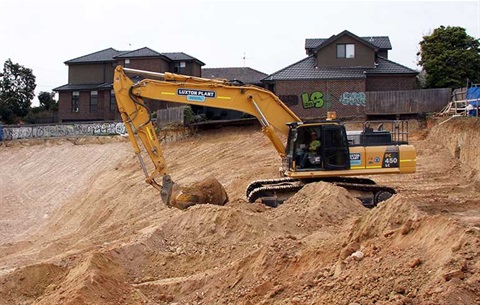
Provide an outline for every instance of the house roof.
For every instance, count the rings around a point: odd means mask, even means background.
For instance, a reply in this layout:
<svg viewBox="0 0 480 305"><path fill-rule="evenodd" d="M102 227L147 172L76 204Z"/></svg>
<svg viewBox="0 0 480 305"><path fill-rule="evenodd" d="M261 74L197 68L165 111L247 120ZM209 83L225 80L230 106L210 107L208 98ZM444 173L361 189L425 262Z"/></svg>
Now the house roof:
<svg viewBox="0 0 480 305"><path fill-rule="evenodd" d="M313 51L317 51L325 47L341 38L345 36L348 36L362 43L376 51L379 49L374 45L368 41L365 40L346 30L345 30L337 35L333 35L322 43L321 45L317 46L317 48Z"/></svg>
<svg viewBox="0 0 480 305"><path fill-rule="evenodd" d="M131 51L127 51L121 52L121 53L114 56L114 58L126 58L145 57L160 57L164 56L162 54L147 47L144 47L139 49Z"/></svg>
<svg viewBox="0 0 480 305"><path fill-rule="evenodd" d="M211 79L215 78L219 78L229 80L237 80L242 82L246 84L260 84L262 79L266 77L267 74L251 68L247 67L228 67L224 68L202 68L202 77Z"/></svg>
<svg viewBox="0 0 480 305"><path fill-rule="evenodd" d="M373 45L379 49L387 50L391 50L392 48L390 41L388 36L372 36L360 37L356 36L359 38ZM333 37L336 37L340 35L340 34L333 36L329 38L318 38L306 39L305 42L305 49L308 50L314 50L318 48L323 45L326 41Z"/></svg>
<svg viewBox="0 0 480 305"><path fill-rule="evenodd" d="M379 56L378 55L377 61L378 65L377 67L372 69L372 70L367 71L367 74L413 74L417 75L419 72L415 70L394 62L386 58Z"/></svg>
<svg viewBox="0 0 480 305"><path fill-rule="evenodd" d="M63 62L66 64L84 63L103 62L111 62L115 60L114 57L118 55L129 51L119 51L112 48L110 48L103 50L99 51L79 57Z"/></svg>
<svg viewBox="0 0 480 305"><path fill-rule="evenodd" d="M316 67L316 57L312 55L295 63L264 78L263 81L292 80L318 80L361 79L366 78L367 75L406 75L404 74L415 75L419 72L384 58L378 57L376 67L328 67L320 68Z"/></svg>
<svg viewBox="0 0 480 305"><path fill-rule="evenodd" d="M173 61L195 61L201 65L205 65L206 64L194 57L182 52L171 52L167 53L163 53L161 54Z"/></svg>
<svg viewBox="0 0 480 305"><path fill-rule="evenodd" d="M53 89L53 91L59 92L64 91L89 91L102 90L109 89L113 88L113 83L111 82L107 82L109 83L86 84L69 84L63 85Z"/></svg>
<svg viewBox="0 0 480 305"><path fill-rule="evenodd" d="M205 64L196 58L182 52L160 53L147 47L144 47L139 49L131 51L120 51L110 48L89 54L66 61L65 64L69 65L70 64L93 63L104 62L113 62L120 58L130 58L161 57L169 61L194 61L203 66Z"/></svg>

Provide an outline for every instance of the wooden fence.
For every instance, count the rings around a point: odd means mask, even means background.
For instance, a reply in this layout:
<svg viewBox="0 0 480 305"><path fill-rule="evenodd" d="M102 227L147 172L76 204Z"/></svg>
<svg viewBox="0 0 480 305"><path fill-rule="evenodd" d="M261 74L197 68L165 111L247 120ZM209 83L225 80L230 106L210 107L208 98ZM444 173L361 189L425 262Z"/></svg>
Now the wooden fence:
<svg viewBox="0 0 480 305"><path fill-rule="evenodd" d="M404 114L431 113L440 111L451 101L451 88L442 88L440 89L431 89L402 91L396 91L366 92L366 98L365 113L368 115L381 115Z"/></svg>
<svg viewBox="0 0 480 305"><path fill-rule="evenodd" d="M157 124L160 128L161 127L168 125L183 125L184 123L184 108L186 107L171 107L173 108L169 108L157 110Z"/></svg>

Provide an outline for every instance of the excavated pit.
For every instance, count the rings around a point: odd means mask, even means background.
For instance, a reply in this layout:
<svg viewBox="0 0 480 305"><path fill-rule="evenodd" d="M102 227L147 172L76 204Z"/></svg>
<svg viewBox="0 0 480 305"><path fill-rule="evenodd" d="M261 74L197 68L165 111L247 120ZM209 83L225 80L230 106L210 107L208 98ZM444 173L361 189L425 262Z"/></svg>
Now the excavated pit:
<svg viewBox="0 0 480 305"><path fill-rule="evenodd" d="M162 204L157 191L144 183L140 168L128 142L119 137L70 141L63 140L4 142L0 148L1 186L0 233L0 304L374 304L480 304L480 218L478 144L480 140L478 121L464 118L414 132L410 138L418 152L418 168L416 174L370 177L380 184L393 186L399 193L370 211L344 190L326 183L309 184L277 209L247 203L243 197L246 186L253 180L275 177L280 162L269 142L256 127L228 128L206 132L165 144L165 153L174 181L183 186L214 176L225 187L230 199L224 207L209 204L193 206L186 210L171 209Z"/></svg>

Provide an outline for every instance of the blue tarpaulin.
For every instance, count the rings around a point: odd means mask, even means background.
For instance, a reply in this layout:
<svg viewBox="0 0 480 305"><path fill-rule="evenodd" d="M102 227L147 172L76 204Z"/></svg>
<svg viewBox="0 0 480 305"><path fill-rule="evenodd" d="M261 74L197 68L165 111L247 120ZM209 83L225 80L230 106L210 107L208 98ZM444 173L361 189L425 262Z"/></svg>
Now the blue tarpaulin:
<svg viewBox="0 0 480 305"><path fill-rule="evenodd" d="M470 110L469 111L469 115L472 116L477 116L477 112L480 105L480 87L471 87L468 89L466 98L469 102L467 103L472 106Z"/></svg>

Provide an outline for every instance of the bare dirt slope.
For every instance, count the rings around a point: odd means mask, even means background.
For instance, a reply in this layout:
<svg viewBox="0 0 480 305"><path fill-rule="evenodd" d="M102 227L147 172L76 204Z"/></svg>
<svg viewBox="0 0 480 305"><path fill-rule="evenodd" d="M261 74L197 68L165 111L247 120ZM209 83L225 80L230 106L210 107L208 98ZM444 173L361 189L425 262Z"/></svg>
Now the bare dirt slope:
<svg viewBox="0 0 480 305"><path fill-rule="evenodd" d="M205 132L184 140L165 143L165 153L174 181L186 185L210 176L216 177L226 188L231 201L225 206L196 206L184 211L168 208L162 205L157 191L143 182L143 174L129 144L122 137L112 138L12 142L0 148L0 304L374 304L480 304L480 217L478 144L480 140L478 120L450 121L427 131L418 130L412 140L418 151L418 172L410 175L372 177L379 183L395 187L400 193L372 210L366 209L343 189L324 183L310 184L276 210L244 201L244 190L251 180L277 176L279 160L271 145L256 127L229 128Z"/></svg>

